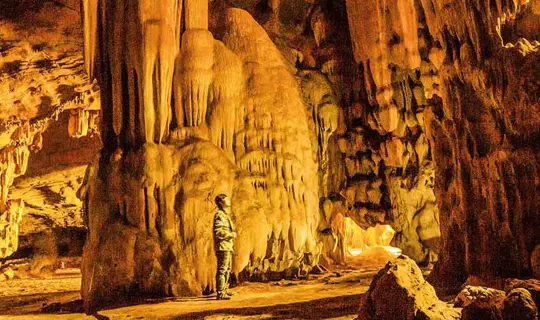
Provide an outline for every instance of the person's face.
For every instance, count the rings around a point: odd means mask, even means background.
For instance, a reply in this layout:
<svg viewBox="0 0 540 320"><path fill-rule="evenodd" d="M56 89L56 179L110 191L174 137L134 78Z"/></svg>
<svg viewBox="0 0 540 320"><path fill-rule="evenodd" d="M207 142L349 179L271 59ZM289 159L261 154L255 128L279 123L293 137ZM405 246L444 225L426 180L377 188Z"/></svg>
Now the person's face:
<svg viewBox="0 0 540 320"><path fill-rule="evenodd" d="M224 208L228 208L231 207L231 201L229 197L226 197L224 198L222 203Z"/></svg>

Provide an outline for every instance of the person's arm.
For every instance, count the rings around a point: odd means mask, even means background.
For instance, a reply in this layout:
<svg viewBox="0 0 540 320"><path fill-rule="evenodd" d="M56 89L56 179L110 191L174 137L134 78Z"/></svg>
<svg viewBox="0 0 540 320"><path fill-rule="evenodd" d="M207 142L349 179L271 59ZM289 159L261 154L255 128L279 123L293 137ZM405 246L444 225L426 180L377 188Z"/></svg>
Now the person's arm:
<svg viewBox="0 0 540 320"><path fill-rule="evenodd" d="M217 214L214 219L214 231L215 237L219 240L228 240L234 238L233 234L230 230L229 224L227 218L221 214Z"/></svg>

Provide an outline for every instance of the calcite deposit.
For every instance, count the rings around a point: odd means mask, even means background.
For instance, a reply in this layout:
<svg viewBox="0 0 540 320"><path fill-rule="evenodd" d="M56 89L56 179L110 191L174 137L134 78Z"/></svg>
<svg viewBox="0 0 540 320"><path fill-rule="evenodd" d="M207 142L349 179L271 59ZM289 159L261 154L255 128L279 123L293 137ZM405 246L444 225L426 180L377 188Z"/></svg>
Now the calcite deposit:
<svg viewBox="0 0 540 320"><path fill-rule="evenodd" d="M238 241L232 269L236 274L244 269L251 273L294 269L304 273L317 263L321 252L318 198L317 153L312 149L307 114L295 79L284 59L264 30L247 12L237 9L226 10L222 41L215 40L206 27L208 11L204 1L194 1L185 6L185 32L177 39L166 26L158 24L148 30L139 28L153 15L164 18L169 14L179 16L175 10L136 15L141 24L126 24L123 19L109 20L108 15L118 15L124 9L98 6L96 10L105 10L96 21L97 12L86 12L85 26L88 30L97 23L97 33L86 35L86 48L99 47L100 51L86 51L87 71L101 83L103 112L102 134L104 147L98 160L89 167L84 194L89 221L89 233L83 258L83 296L89 308L122 291L143 294L185 295L213 289L215 269L211 224L214 207L213 198L220 193L232 195L234 216L238 223ZM119 53L119 43L101 41L103 33L118 41L132 41L122 36L124 23L133 35L139 34L142 41ZM336 126L336 119L325 119L327 112L320 111L315 118L323 132ZM109 60L93 69L92 61L102 61ZM89 0L85 5L88 10L97 6ZM124 67L107 69L114 65ZM180 22L169 21L179 26Z"/></svg>
<svg viewBox="0 0 540 320"><path fill-rule="evenodd" d="M0 258L8 257L17 250L18 236L25 237L40 231L57 227L84 227L80 215L80 201L72 198L65 201L64 193L78 188L77 176L72 166L88 164L87 155L97 152L99 145L97 139L89 137L98 135L100 102L98 86L90 82L83 68L84 61L81 50L82 36L78 11L48 3L35 3L6 1L0 6L3 17L0 22L0 129L0 219L2 223L0 234L0 247L7 249L0 251ZM82 139L75 143L70 137ZM59 16L54 21L51 16Z"/></svg>

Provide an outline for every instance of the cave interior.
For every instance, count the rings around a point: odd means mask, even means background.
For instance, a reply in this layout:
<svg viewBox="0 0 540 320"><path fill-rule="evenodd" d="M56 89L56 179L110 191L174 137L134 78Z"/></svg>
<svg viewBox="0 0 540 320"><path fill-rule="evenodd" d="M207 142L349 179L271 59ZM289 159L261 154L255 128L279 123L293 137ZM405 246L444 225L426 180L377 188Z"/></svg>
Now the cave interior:
<svg viewBox="0 0 540 320"><path fill-rule="evenodd" d="M540 0L1 0L0 11L0 314L23 319L30 314L44 318L97 316L114 319L137 315L148 319L324 318L347 319L539 319L540 289ZM240 296L208 306L203 303L216 298L218 264L213 223L217 209L215 199L220 193L230 196L235 235L229 282L232 292Z"/></svg>

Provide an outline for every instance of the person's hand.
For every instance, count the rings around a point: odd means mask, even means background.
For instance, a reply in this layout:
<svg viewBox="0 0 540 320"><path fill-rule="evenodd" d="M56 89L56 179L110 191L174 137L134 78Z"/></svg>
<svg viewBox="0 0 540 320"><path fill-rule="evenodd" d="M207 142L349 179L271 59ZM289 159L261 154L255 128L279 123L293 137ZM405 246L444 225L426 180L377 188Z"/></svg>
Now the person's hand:
<svg viewBox="0 0 540 320"><path fill-rule="evenodd" d="M236 232L232 232L232 235L233 239L237 238L237 233Z"/></svg>

